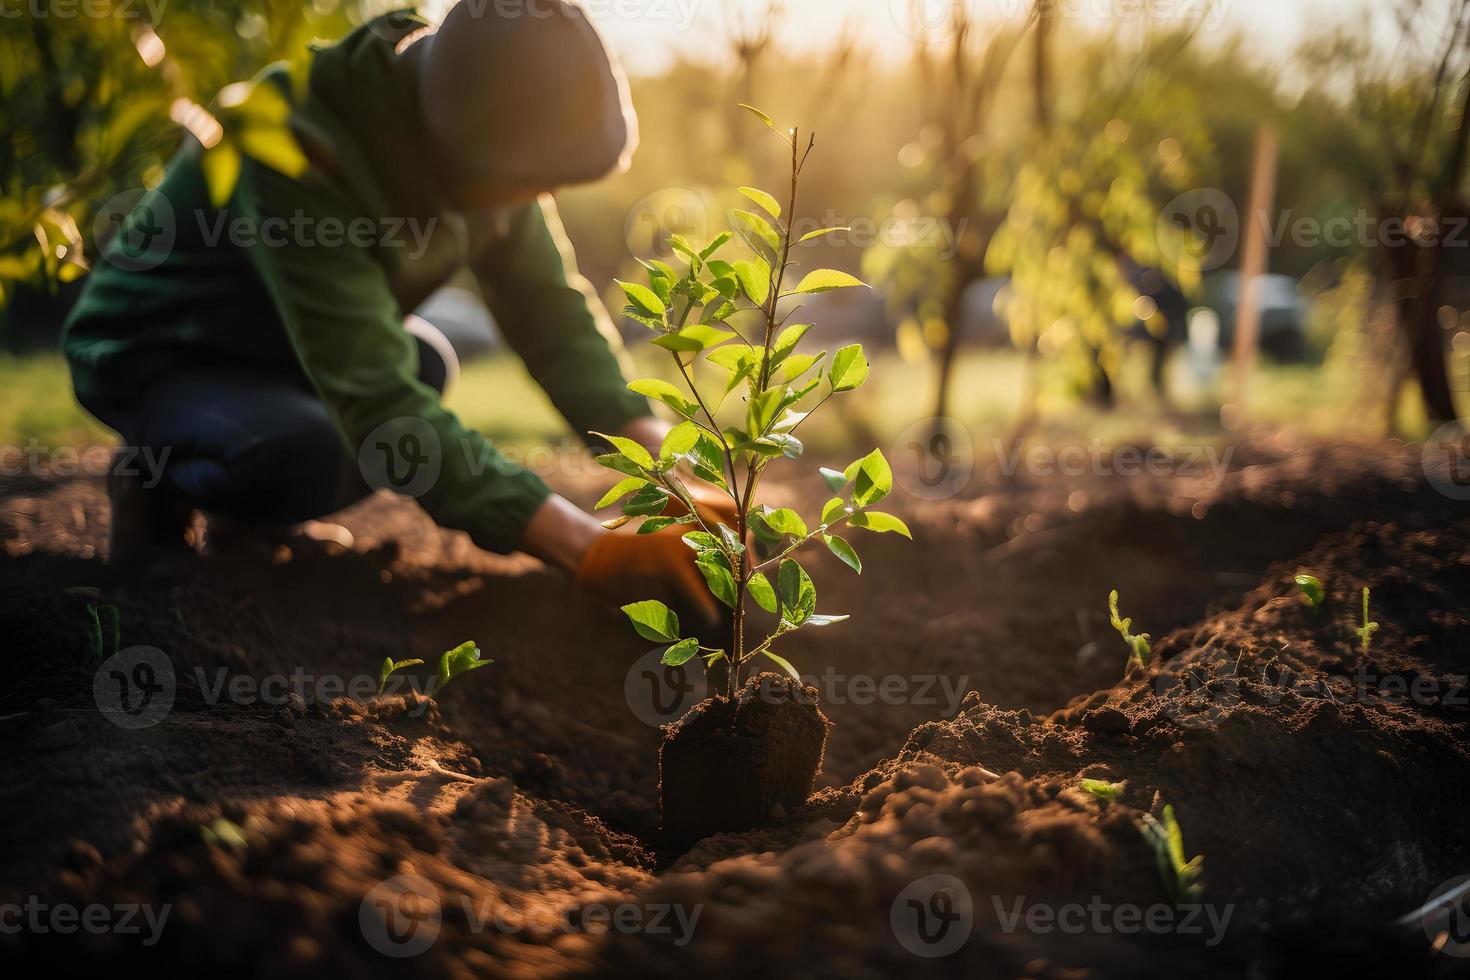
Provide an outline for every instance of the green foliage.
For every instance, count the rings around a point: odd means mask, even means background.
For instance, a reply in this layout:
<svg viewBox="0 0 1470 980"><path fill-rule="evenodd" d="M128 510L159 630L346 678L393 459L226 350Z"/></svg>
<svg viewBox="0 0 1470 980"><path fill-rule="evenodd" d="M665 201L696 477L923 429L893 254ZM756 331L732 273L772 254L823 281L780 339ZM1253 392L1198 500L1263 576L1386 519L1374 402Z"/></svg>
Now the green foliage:
<svg viewBox="0 0 1470 980"><path fill-rule="evenodd" d="M380 669L380 683L377 696L382 697L388 678L396 671L411 666L420 665L425 662L421 659L407 659L395 661L391 658L385 658Z"/></svg>
<svg viewBox="0 0 1470 980"><path fill-rule="evenodd" d="M211 3L170 4L165 17L152 24L137 16L60 16L43 6L19 4L5 19L7 29L0 33L0 270L0 311L20 287L49 291L86 273L93 262L93 210L119 192L156 184L166 162L179 145L180 125L206 132L221 126L219 141L205 156L206 174L216 200L233 186L243 152L291 174L305 162L286 124L279 91L231 84L273 63L288 61L298 78L311 57L308 45L314 38L340 36L352 26L349 5L318 6L286 0L217 0Z"/></svg>
<svg viewBox="0 0 1470 980"><path fill-rule="evenodd" d="M818 614L816 585L793 553L818 538L845 564L861 572L862 562L852 545L833 532L841 525L912 536L896 516L868 509L892 492L893 478L888 462L877 449L840 471L822 469L823 478L836 494L815 523L792 509L764 506L754 499L761 476L775 459L800 459L806 449L796 433L807 417L834 396L860 388L869 376L870 365L860 345L847 345L834 354L799 349L809 325L788 323L781 304L805 295L866 285L845 271L818 268L789 285L797 247L836 228L792 239L796 190L812 141L803 148L798 130L779 131L766 113L744 106L785 141L790 150L790 195L785 207L772 193L744 185L737 189L757 210L730 209L731 232L722 232L702 247L679 234L668 239L673 261L646 260L647 284L618 282L627 302L622 314L652 330L652 344L668 352L683 388L665 379L638 379L628 387L665 405L680 420L655 456L639 445L602 435L615 450L598 461L625 476L598 504L605 507L621 500L622 515L606 525L641 519L641 534L681 523L691 527L683 536L712 595L732 612L729 683L733 692L750 660L762 655L795 678L799 672L771 648L775 640L800 628L832 625L848 617ZM673 667L700 655L709 666L728 654L682 635L677 616L661 602L650 600L622 607L640 636L665 646L663 662ZM691 497L691 481L700 481L731 498L737 514L736 527L708 524ZM779 618L774 633L746 648L746 598ZM717 256L738 238L749 254L727 258ZM683 504L684 517L663 516L671 500ZM759 557L745 544L752 535L764 549Z"/></svg>
<svg viewBox="0 0 1470 980"><path fill-rule="evenodd" d="M1083 778L1078 781L1082 789L1101 800L1110 801L1119 796L1125 787L1125 782L1111 782L1103 779Z"/></svg>
<svg viewBox="0 0 1470 980"><path fill-rule="evenodd" d="M1365 586L1362 590L1362 626L1354 631L1361 640L1361 650L1364 655L1369 654L1371 637L1379 628L1379 623L1370 620L1369 606L1370 598L1370 589Z"/></svg>
<svg viewBox="0 0 1470 980"><path fill-rule="evenodd" d="M473 641L467 641L441 655L438 667L434 692L436 696L454 679L460 675L487 665L494 661L481 660L481 651Z"/></svg>
<svg viewBox="0 0 1470 980"><path fill-rule="evenodd" d="M1298 573L1294 578L1294 582L1314 612L1319 609L1325 599L1325 593L1322 583L1317 577L1304 573Z"/></svg>
<svg viewBox="0 0 1470 980"><path fill-rule="evenodd" d="M1164 805L1162 822L1149 814L1143 814L1141 829L1143 835L1154 851L1161 879L1174 900L1181 903L1198 903L1203 895L1204 881L1203 854L1186 860L1182 832L1171 805Z"/></svg>
<svg viewBox="0 0 1470 980"><path fill-rule="evenodd" d="M1110 623L1119 633L1129 650L1129 661L1145 667L1151 658L1151 650L1149 633L1134 634L1130 632L1132 618L1121 618L1118 608L1118 590L1112 590L1109 595L1109 605Z"/></svg>

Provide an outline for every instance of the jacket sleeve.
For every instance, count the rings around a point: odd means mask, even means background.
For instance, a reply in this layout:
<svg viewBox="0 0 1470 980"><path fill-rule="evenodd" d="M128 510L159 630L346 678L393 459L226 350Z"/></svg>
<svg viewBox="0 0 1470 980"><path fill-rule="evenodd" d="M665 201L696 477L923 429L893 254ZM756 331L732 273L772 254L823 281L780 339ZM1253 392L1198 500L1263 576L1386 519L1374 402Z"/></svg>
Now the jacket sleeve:
<svg viewBox="0 0 1470 980"><path fill-rule="evenodd" d="M402 326L403 317L371 244L350 238L344 230L364 219L347 197L326 181L308 177L298 182L247 159L232 203L260 232L248 251L275 305L306 375L319 393L345 443L349 458L359 460L368 482L414 496L439 525L467 531L482 548L504 553L514 550L529 519L551 492L542 480L505 459L483 435L467 428L441 404L436 390L418 380L418 347Z"/></svg>
<svg viewBox="0 0 1470 980"><path fill-rule="evenodd" d="M508 233L475 257L472 267L502 334L573 430L585 440L590 430L614 433L636 418L651 414L647 400L627 390L621 359L624 347L602 304L586 279L578 274L573 253L550 195L543 194L538 201L516 208L510 213Z"/></svg>

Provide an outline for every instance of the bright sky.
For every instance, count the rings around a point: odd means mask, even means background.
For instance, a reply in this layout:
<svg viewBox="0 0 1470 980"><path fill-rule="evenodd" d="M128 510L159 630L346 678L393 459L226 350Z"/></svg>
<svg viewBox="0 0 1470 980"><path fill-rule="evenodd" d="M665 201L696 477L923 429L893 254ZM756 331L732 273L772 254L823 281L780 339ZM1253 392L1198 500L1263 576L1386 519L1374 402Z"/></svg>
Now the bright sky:
<svg viewBox="0 0 1470 980"><path fill-rule="evenodd" d="M1122 20L1142 25L1150 13L1162 20L1204 20L1205 36L1241 33L1260 42L1273 56L1290 53L1308 28L1383 13L1384 0L1054 0L1060 19L1081 25L1099 25ZM666 66L676 52L715 58L726 57L731 33L745 23L748 32L762 21L770 0L580 0L632 73L654 73ZM833 44L849 21L872 48L895 57L906 57L914 41L910 18L913 0L780 0L783 12L777 21L776 42L787 49L819 48ZM1031 9L1032 0L918 0L928 22L941 34L953 3L966 3L984 19L1021 18Z"/></svg>

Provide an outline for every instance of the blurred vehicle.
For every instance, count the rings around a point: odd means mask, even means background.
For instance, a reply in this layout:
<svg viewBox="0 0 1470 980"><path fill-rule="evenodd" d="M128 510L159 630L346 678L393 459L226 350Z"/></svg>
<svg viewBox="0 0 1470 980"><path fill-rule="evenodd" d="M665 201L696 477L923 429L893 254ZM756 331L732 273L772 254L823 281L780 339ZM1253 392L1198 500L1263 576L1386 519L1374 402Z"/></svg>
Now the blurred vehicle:
<svg viewBox="0 0 1470 980"><path fill-rule="evenodd" d="M1306 356L1308 348L1306 337L1308 302L1300 293L1297 279L1287 275L1267 274L1260 278L1260 348L1281 361L1298 361ZM1227 350L1232 346L1241 285L1240 274L1232 271L1211 276L1204 282L1204 299L1201 305L1212 309L1219 317L1219 344Z"/></svg>

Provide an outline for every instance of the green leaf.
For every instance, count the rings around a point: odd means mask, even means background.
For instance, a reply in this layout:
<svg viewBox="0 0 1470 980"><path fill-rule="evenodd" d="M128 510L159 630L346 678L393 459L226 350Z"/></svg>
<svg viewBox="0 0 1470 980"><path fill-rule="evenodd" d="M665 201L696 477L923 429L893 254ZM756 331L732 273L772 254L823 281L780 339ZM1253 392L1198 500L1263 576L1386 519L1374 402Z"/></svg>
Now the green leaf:
<svg viewBox="0 0 1470 980"><path fill-rule="evenodd" d="M833 226L819 229L805 234L798 240L798 244L823 236L830 233L851 230L850 226Z"/></svg>
<svg viewBox="0 0 1470 980"><path fill-rule="evenodd" d="M779 218L782 213L781 206L773 196L766 192L757 188L746 186L737 187L738 192L745 196L774 217Z"/></svg>
<svg viewBox="0 0 1470 980"><path fill-rule="evenodd" d="M1309 574L1299 573L1294 578L1295 583L1314 611L1320 607L1325 598L1325 591L1321 582L1318 578Z"/></svg>
<svg viewBox="0 0 1470 980"><path fill-rule="evenodd" d="M764 112L750 105L743 103L739 103L737 107L747 110L758 118L768 127L776 131L772 118Z"/></svg>
<svg viewBox="0 0 1470 980"><path fill-rule="evenodd" d="M763 516L765 523L774 531L781 534L789 534L799 537L805 537L808 532L806 524L796 511L789 508L780 508L771 511Z"/></svg>
<svg viewBox="0 0 1470 980"><path fill-rule="evenodd" d="M640 636L657 643L674 643L680 639L680 630L678 617L668 606L657 600L645 600L621 606L621 610L626 614Z"/></svg>
<svg viewBox="0 0 1470 980"><path fill-rule="evenodd" d="M745 551L745 546L736 532L723 523L717 523L717 528L725 550L731 554L739 555Z"/></svg>
<svg viewBox="0 0 1470 980"><path fill-rule="evenodd" d="M638 259L637 261L649 272L651 279L661 279L673 282L679 278L671 267L661 260L655 259L646 260Z"/></svg>
<svg viewBox="0 0 1470 980"><path fill-rule="evenodd" d="M608 530L615 530L625 525L630 522L632 518L625 514L611 519L602 521L601 526Z"/></svg>
<svg viewBox="0 0 1470 980"><path fill-rule="evenodd" d="M778 334L772 346L771 357L773 365L779 363L792 353L807 331L811 328L811 324L794 324L786 327Z"/></svg>
<svg viewBox="0 0 1470 980"><path fill-rule="evenodd" d="M794 680L799 683L803 683L800 675L792 664L784 658L769 650L764 650L763 654L775 663Z"/></svg>
<svg viewBox="0 0 1470 980"><path fill-rule="evenodd" d="M834 492L841 492L848 482L848 478L840 471L824 467L820 467L818 471L830 489Z"/></svg>
<svg viewBox="0 0 1470 980"><path fill-rule="evenodd" d="M870 454L854 462L844 471L844 475L854 482L853 503L857 508L864 508L876 503L888 495L892 488L892 473L888 463L879 449L874 449Z"/></svg>
<svg viewBox="0 0 1470 980"><path fill-rule="evenodd" d="M769 297L771 284L771 267L763 258L758 256L754 259L736 261L733 265L737 277L748 298L757 306L763 306Z"/></svg>
<svg viewBox="0 0 1470 980"><path fill-rule="evenodd" d="M1103 779L1087 778L1080 778L1079 783L1082 789L1098 798L1106 801L1114 799L1121 793L1125 786L1124 782L1111 782Z"/></svg>
<svg viewBox="0 0 1470 980"><path fill-rule="evenodd" d="M661 445L660 452L661 459L668 459L681 456L690 451L696 442L702 430L695 422L687 420L675 426L667 433Z"/></svg>
<svg viewBox="0 0 1470 980"><path fill-rule="evenodd" d="M774 613L778 611L778 602L774 589L766 576L760 572L754 572L747 581L747 590L759 606L767 612Z"/></svg>
<svg viewBox="0 0 1470 980"><path fill-rule="evenodd" d="M842 288L868 285L848 273L830 269L818 269L805 275L796 288L786 295L818 293Z"/></svg>
<svg viewBox="0 0 1470 980"><path fill-rule="evenodd" d="M862 568L861 560L855 550L845 539L833 534L823 534L824 543L835 556L850 567L857 573L861 574Z"/></svg>
<svg viewBox="0 0 1470 980"><path fill-rule="evenodd" d="M628 389L644 396L658 400L686 417L695 415L698 411L697 404L689 400L672 383L659 379L638 379L627 384Z"/></svg>
<svg viewBox="0 0 1470 980"><path fill-rule="evenodd" d="M853 390L863 384L869 374L869 365L860 344L853 344L839 349L833 359L828 374L828 379L834 392Z"/></svg>
<svg viewBox="0 0 1470 980"><path fill-rule="evenodd" d="M607 441L617 449L619 453L643 469L652 469L654 464L653 457L646 448L634 440L626 437L609 435L604 433L594 431L590 433Z"/></svg>
<svg viewBox="0 0 1470 980"><path fill-rule="evenodd" d="M823 351L816 354L795 353L781 363L779 379L780 383L787 384L794 382L825 357L827 352Z"/></svg>
<svg viewBox="0 0 1470 980"><path fill-rule="evenodd" d="M822 508L821 520L824 525L830 525L835 521L843 517L848 511L848 506L840 497L833 497Z"/></svg>
<svg viewBox="0 0 1470 980"><path fill-rule="evenodd" d="M737 603L738 593L736 584L729 561L722 552L701 552L696 560L696 566L704 578L711 593L728 607L733 609Z"/></svg>
<svg viewBox="0 0 1470 980"><path fill-rule="evenodd" d="M665 666L675 667L681 666L695 656L699 648L699 642L697 638L685 638L666 648L661 658L661 663Z"/></svg>
<svg viewBox="0 0 1470 980"><path fill-rule="evenodd" d="M912 535L906 524L899 518L888 513L872 511L863 511L853 515L850 523L854 526L877 532L896 532L912 540Z"/></svg>
<svg viewBox="0 0 1470 980"><path fill-rule="evenodd" d="M714 535L705 531L691 531L682 536L683 542L697 552L712 551L718 552L721 548L721 541Z"/></svg>
<svg viewBox="0 0 1470 980"><path fill-rule="evenodd" d="M644 285L615 280L621 288L632 306L649 316L660 317L665 313L666 307L664 303L654 291Z"/></svg>
<svg viewBox="0 0 1470 980"><path fill-rule="evenodd" d="M796 560L787 558L779 564L776 588L783 617L794 624L799 625L807 620L815 612L816 594L814 584L805 570Z"/></svg>
<svg viewBox="0 0 1470 980"><path fill-rule="evenodd" d="M735 330L725 330L702 323L696 323L656 337L651 341L655 346L682 354L696 353L716 347L735 336Z"/></svg>
<svg viewBox="0 0 1470 980"><path fill-rule="evenodd" d="M707 433L701 433L698 439L688 455L693 472L698 477L723 489L728 489L723 473L724 467L724 451L720 444Z"/></svg>
<svg viewBox="0 0 1470 980"><path fill-rule="evenodd" d="M646 486L631 497L624 503L622 508L624 513L629 516L652 516L660 514L667 508L670 497L668 493L661 488L650 484Z"/></svg>
<svg viewBox="0 0 1470 980"><path fill-rule="evenodd" d="M601 465L630 476L644 478L644 471L636 464L621 453L616 452L597 456L596 461Z"/></svg>
<svg viewBox="0 0 1470 980"><path fill-rule="evenodd" d="M825 626L847 621L851 617L846 614L835 615L821 614L814 614L806 620L804 625L811 626Z"/></svg>
<svg viewBox="0 0 1470 980"><path fill-rule="evenodd" d="M728 231L722 231L703 249L699 253L700 258L706 260L717 251L732 239L732 234ZM713 268L712 262L710 267Z"/></svg>
<svg viewBox="0 0 1470 980"><path fill-rule="evenodd" d="M779 256L781 248L781 240L768 221L756 214L738 209L732 209L729 214L732 223L750 245L755 248L757 242L766 246L771 256Z"/></svg>
<svg viewBox="0 0 1470 980"><path fill-rule="evenodd" d="M647 481L638 477L628 477L618 482L595 504L594 509L601 509L608 506L622 497L642 486L646 485Z"/></svg>
<svg viewBox="0 0 1470 980"><path fill-rule="evenodd" d="M211 207L222 208L227 204L236 186L241 168L241 155L233 142L225 140L203 153L201 163L206 182Z"/></svg>
<svg viewBox="0 0 1470 980"><path fill-rule="evenodd" d="M638 534L651 534L673 525L693 523L696 519L692 514L677 517L655 516L646 518L638 530Z"/></svg>
<svg viewBox="0 0 1470 980"><path fill-rule="evenodd" d="M674 234L669 237L668 242L672 249L682 254L691 262L691 274L698 269L702 262L698 249L682 235Z"/></svg>

